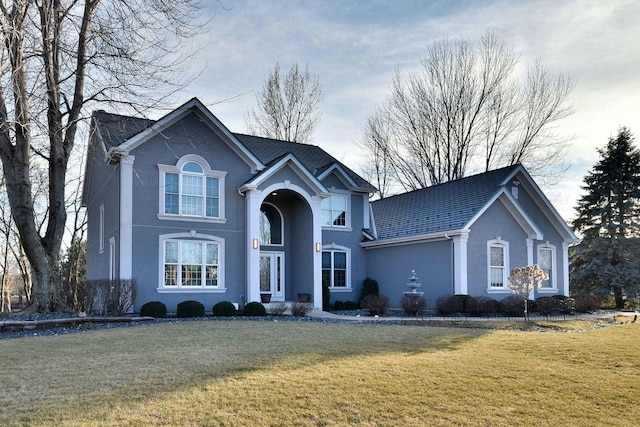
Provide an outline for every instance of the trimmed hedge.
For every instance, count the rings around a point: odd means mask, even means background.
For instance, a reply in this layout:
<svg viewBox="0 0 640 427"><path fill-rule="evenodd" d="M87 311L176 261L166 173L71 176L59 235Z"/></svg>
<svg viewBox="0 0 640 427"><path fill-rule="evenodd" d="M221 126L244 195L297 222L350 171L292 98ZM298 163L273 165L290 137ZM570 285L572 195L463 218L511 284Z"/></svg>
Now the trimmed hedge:
<svg viewBox="0 0 640 427"><path fill-rule="evenodd" d="M243 315L246 316L266 316L266 310L263 304L262 304L258 302L249 302L244 306Z"/></svg>
<svg viewBox="0 0 640 427"><path fill-rule="evenodd" d="M144 304L141 308L140 312L140 316L146 316L158 318L167 318L167 309L165 304L161 302L157 301L152 301Z"/></svg>
<svg viewBox="0 0 640 427"><path fill-rule="evenodd" d="M214 305L212 311L212 316L220 316L225 317L234 316L237 310L232 302L226 301L221 301Z"/></svg>
<svg viewBox="0 0 640 427"><path fill-rule="evenodd" d="M203 304L197 301L192 300L188 300L182 302L177 305L177 309L176 316L179 318L200 317L204 316L205 309Z"/></svg>

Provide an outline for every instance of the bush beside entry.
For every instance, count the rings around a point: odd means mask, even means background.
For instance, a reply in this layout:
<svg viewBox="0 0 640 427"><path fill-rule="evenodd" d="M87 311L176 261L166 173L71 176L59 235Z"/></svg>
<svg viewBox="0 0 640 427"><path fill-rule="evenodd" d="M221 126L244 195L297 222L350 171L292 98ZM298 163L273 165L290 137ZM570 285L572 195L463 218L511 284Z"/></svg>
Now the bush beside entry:
<svg viewBox="0 0 640 427"><path fill-rule="evenodd" d="M246 316L266 316L266 311L265 306L258 302L249 302L251 303L247 303L244 307L243 314Z"/></svg>
<svg viewBox="0 0 640 427"><path fill-rule="evenodd" d="M236 309L232 302L226 301L221 301L214 305L212 311L212 316L234 316L236 313Z"/></svg>

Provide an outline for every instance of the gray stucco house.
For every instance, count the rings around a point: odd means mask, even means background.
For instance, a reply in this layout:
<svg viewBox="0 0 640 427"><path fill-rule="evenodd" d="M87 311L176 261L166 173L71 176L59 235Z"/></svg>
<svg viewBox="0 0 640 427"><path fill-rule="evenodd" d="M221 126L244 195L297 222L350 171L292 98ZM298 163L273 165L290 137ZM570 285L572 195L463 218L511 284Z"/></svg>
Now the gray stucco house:
<svg viewBox="0 0 640 427"><path fill-rule="evenodd" d="M370 276L378 281L382 292L397 306L410 270L416 269L428 299L445 294L487 295L498 299L509 294L507 278L512 267L538 263L551 274L541 293L568 295L568 247L576 238L523 167L517 165L373 202L369 201L376 189L359 175L316 146L232 133L198 100L193 99L157 121L96 111L93 115L82 200L88 211L87 279L135 279L139 287L135 311L148 301L163 301L171 312L181 300L196 299L209 308L222 299L239 304L260 300L261 292L271 294L271 301L293 301L301 294L309 294L315 307L322 307L322 282L329 286L332 301L358 300L363 279Z"/></svg>

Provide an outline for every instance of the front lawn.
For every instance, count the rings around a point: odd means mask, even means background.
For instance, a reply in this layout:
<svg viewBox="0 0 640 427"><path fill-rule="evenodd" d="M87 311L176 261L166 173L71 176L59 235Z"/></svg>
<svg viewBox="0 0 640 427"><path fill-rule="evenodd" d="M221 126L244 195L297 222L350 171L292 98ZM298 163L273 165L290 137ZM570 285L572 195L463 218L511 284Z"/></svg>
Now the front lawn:
<svg viewBox="0 0 640 427"><path fill-rule="evenodd" d="M410 326L252 321L192 321L83 332L64 336L18 338L0 341L0 425L225 425L229 426L282 425L322 426L345 425L489 425L493 426L532 425L636 425L640 419L640 326L632 324L573 332L557 331L563 327L532 331Z"/></svg>

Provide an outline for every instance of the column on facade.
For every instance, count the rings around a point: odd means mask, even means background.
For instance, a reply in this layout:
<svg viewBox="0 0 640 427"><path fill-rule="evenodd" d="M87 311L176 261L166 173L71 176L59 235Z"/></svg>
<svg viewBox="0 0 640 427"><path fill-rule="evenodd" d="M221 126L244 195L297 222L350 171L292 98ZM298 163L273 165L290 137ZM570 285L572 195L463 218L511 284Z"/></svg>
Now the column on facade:
<svg viewBox="0 0 640 427"><path fill-rule="evenodd" d="M323 296L322 287L322 235L321 212L321 208L322 198L315 196L317 197L311 197L310 206L312 213L313 241L312 239L313 248L311 249L313 252L313 302L314 308L322 309Z"/></svg>
<svg viewBox="0 0 640 427"><path fill-rule="evenodd" d="M133 215L132 211L133 201L133 168L135 157L130 155L124 155L120 160L120 217L119 272L118 277L121 279L132 279L132 248L133 244L132 229Z"/></svg>
<svg viewBox="0 0 640 427"><path fill-rule="evenodd" d="M246 275L247 279L246 290L246 302L256 301L260 301L260 286L259 282L260 256L259 233L260 225L260 216L259 214L262 201L262 192L256 188L245 190L246 206L246 246L247 254Z"/></svg>
<svg viewBox="0 0 640 427"><path fill-rule="evenodd" d="M467 251L468 233L464 233L452 237L453 241L454 263L454 293L464 295L468 294L467 260Z"/></svg>

